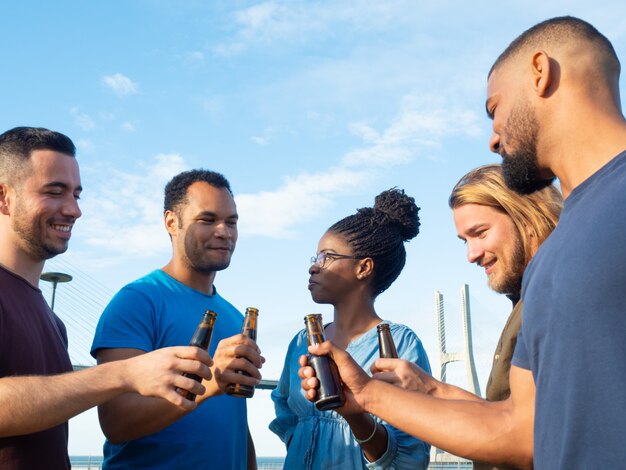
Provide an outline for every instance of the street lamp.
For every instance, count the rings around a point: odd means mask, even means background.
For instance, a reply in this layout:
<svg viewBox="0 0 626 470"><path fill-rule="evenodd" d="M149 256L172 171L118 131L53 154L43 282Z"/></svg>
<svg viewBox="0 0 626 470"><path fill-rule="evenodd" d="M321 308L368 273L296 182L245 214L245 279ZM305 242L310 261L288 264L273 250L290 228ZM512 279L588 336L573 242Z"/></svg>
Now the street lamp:
<svg viewBox="0 0 626 470"><path fill-rule="evenodd" d="M53 287L52 293L51 310L54 311L55 297L57 285L59 282L62 283L71 281L73 279L71 275L65 273L57 272L47 272L41 274L40 279L48 282L52 282L52 289Z"/></svg>

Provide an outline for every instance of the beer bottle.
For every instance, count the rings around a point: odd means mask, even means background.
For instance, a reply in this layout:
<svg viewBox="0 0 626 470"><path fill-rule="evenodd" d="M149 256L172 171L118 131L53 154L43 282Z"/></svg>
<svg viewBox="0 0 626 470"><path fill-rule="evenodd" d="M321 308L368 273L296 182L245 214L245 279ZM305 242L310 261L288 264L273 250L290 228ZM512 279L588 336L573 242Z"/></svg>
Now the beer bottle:
<svg viewBox="0 0 626 470"><path fill-rule="evenodd" d="M210 310L206 310L199 325L198 326L189 344L191 346L195 346L203 349L208 350L211 340L214 324L218 315ZM186 390L178 389L179 393L184 397L195 402L196 395ZM201 383L202 378L195 374L189 373L184 373L183 376L191 378Z"/></svg>
<svg viewBox="0 0 626 470"><path fill-rule="evenodd" d="M379 356L382 358L398 358L397 351L390 330L389 324L385 323L380 323L382 324L377 325L377 329L379 346Z"/></svg>
<svg viewBox="0 0 626 470"><path fill-rule="evenodd" d="M327 356L319 356L308 354L308 362L313 368L319 383L317 390L317 399L314 405L321 411L330 410L342 406L346 400L342 389L341 382L337 367L333 360ZM324 342L325 338L323 331L322 314L311 314L304 317L307 335L308 345L318 344Z"/></svg>
<svg viewBox="0 0 626 470"><path fill-rule="evenodd" d="M258 308L247 307L241 333L241 334L250 338L255 341L257 337ZM235 397L246 398L251 398L254 394L255 389L254 386L242 384L228 384L226 388L226 393ZM246 372L240 370L236 372L243 375L250 376Z"/></svg>

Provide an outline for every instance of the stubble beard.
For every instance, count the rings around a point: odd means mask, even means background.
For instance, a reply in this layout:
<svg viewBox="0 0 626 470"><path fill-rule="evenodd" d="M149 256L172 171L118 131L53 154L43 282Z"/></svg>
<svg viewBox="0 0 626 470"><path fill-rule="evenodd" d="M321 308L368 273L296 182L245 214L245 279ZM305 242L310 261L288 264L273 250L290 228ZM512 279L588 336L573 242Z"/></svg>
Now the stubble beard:
<svg viewBox="0 0 626 470"><path fill-rule="evenodd" d="M67 251L68 245L67 243L59 247L45 241L43 231L39 225L28 220L28 210L19 199L16 201L15 216L12 223L12 227L14 231L24 243L25 247L32 257L39 260L46 260L54 257Z"/></svg>
<svg viewBox="0 0 626 470"><path fill-rule="evenodd" d="M216 261L209 258L206 251L203 247L198 247L194 245L189 241L185 239L185 254L188 261L189 267L195 271L206 274L208 274L226 269L230 264L232 254L224 261Z"/></svg>
<svg viewBox="0 0 626 470"><path fill-rule="evenodd" d="M521 292L522 280L523 274L526 266L524 250L520 239L517 238L512 254L509 259L505 260L506 264L502 262L504 271L501 276L494 275L489 277L488 282L489 287L497 293L511 295L517 295Z"/></svg>

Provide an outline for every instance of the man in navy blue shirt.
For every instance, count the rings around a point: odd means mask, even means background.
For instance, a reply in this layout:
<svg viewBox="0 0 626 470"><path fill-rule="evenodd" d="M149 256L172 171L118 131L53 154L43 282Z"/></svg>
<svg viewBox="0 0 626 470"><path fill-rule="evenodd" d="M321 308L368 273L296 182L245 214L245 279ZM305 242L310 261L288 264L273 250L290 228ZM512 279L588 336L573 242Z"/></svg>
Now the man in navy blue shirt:
<svg viewBox="0 0 626 470"><path fill-rule="evenodd" d="M502 156L507 185L520 193L531 193L550 184L557 176L566 202L556 229L540 248L525 272L522 288L523 320L510 374L511 397L499 402L446 401L367 378L346 353L328 343L310 349L310 353L331 353L338 365L343 381L349 390L346 406L370 412L402 430L449 452L476 460L507 463L521 468L551 469L622 468L626 455L623 437L626 432L626 288L626 125L621 108L619 89L620 63L610 42L591 25L573 17L560 17L541 22L520 35L499 57L489 73L486 110L494 125L489 148ZM311 367L303 367L300 372L308 397L315 396Z"/></svg>

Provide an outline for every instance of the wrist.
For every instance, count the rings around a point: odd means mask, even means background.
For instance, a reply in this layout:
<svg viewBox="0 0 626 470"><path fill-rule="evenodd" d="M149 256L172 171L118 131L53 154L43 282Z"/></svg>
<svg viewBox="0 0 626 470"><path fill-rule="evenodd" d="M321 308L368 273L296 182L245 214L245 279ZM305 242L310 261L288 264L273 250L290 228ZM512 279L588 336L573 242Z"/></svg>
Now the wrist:
<svg viewBox="0 0 626 470"><path fill-rule="evenodd" d="M355 400L359 406L364 412L369 413L373 402L376 398L376 391L375 391L378 380L368 379L367 383L363 386L359 392L354 395Z"/></svg>
<svg viewBox="0 0 626 470"><path fill-rule="evenodd" d="M356 442L360 445L362 445L372 440L374 437L378 428L378 424L376 420L370 415L370 419L373 424L373 428L371 432L368 436L361 438L357 437L354 433L354 430L353 432L353 436Z"/></svg>

